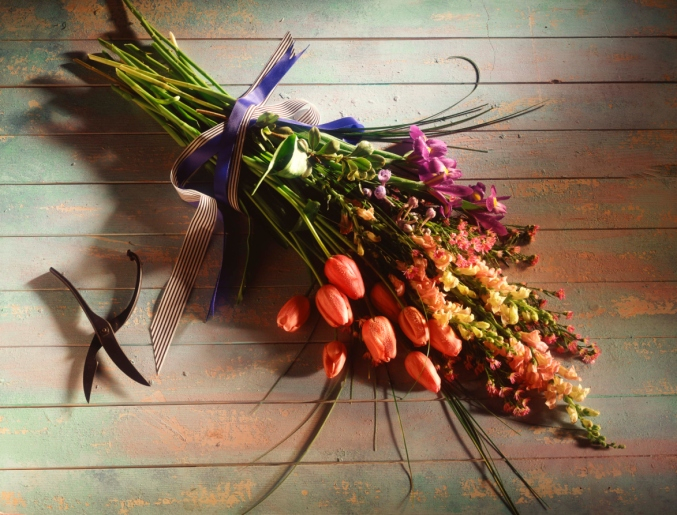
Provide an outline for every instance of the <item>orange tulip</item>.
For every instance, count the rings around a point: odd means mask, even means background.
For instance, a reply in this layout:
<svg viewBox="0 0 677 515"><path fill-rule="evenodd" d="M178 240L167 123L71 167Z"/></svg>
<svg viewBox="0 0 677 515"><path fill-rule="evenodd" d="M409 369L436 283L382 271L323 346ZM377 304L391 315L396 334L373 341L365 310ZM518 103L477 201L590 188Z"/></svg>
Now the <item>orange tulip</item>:
<svg viewBox="0 0 677 515"><path fill-rule="evenodd" d="M340 291L353 300L357 300L363 297L365 293L365 288L361 274L354 260L345 255L333 255L325 262L324 271L330 283L337 287Z"/></svg>
<svg viewBox="0 0 677 515"><path fill-rule="evenodd" d="M430 340L431 346L443 354L449 357L455 357L461 352L462 342L457 336L449 324L442 324L432 317L428 324L430 335Z"/></svg>
<svg viewBox="0 0 677 515"><path fill-rule="evenodd" d="M323 354L323 364L326 375L330 380L335 377L340 373L344 366L347 358L347 351L345 345L341 342L337 341L333 341L324 345Z"/></svg>
<svg viewBox="0 0 677 515"><path fill-rule="evenodd" d="M412 351L405 359L405 367L410 376L427 389L434 393L438 393L441 388L441 379L430 359L424 354L418 351Z"/></svg>
<svg viewBox="0 0 677 515"><path fill-rule="evenodd" d="M293 332L299 329L308 319L310 311L310 304L308 299L303 295L296 295L289 299L280 310L277 316L277 325L288 332Z"/></svg>
<svg viewBox="0 0 677 515"><path fill-rule="evenodd" d="M370 293L370 299L372 303L377 309L380 312L392 321L397 321L400 312L402 308L396 299L385 285L379 282L380 283L375 284Z"/></svg>
<svg viewBox="0 0 677 515"><path fill-rule="evenodd" d="M398 317L398 320L400 327L404 333L412 342L416 346L424 346L430 338L430 335L427 321L421 312L416 308L412 306L408 306L402 309Z"/></svg>
<svg viewBox="0 0 677 515"><path fill-rule="evenodd" d="M353 316L350 304L348 298L337 288L334 285L328 284L321 287L318 291L315 299L317 307L320 313L330 326L337 328L353 323Z"/></svg>
<svg viewBox="0 0 677 515"><path fill-rule="evenodd" d="M373 363L376 365L382 362L388 362L396 356L396 339L393 327L388 319L382 316L376 316L376 317L366 320L362 326L362 338L372 358Z"/></svg>

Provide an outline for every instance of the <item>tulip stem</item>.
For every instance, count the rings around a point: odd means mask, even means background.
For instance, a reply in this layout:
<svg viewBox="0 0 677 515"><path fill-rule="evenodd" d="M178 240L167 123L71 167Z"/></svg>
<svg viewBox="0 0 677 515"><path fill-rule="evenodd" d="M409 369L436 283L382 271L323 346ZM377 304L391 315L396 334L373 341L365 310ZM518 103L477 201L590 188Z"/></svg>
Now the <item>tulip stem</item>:
<svg viewBox="0 0 677 515"><path fill-rule="evenodd" d="M290 363L283 373L280 375L269 389L261 401L259 401L252 411L251 414L255 413L258 409L267 399L282 378L286 376L289 371L298 360L300 356L306 348L308 346L308 342L305 342L294 358ZM254 460L257 461L266 455L265 454Z"/></svg>
<svg viewBox="0 0 677 515"><path fill-rule="evenodd" d="M372 382L374 402L374 419L373 442L373 451L376 452L377 450L377 415L378 411L377 392L377 378L375 372L372 377Z"/></svg>
<svg viewBox="0 0 677 515"><path fill-rule="evenodd" d="M301 246L295 238L292 242L285 233L269 215L259 202L259 200L254 198L250 193L245 191L246 196L266 219L283 241L293 248L305 263L314 275L317 281L321 285L325 284L319 275L305 253L301 250ZM294 239L295 237L291 232L289 233Z"/></svg>
<svg viewBox="0 0 677 515"><path fill-rule="evenodd" d="M402 420L397 399L394 388L389 368L389 367L386 363L385 367L387 372L389 382L391 389L396 410L403 440L404 447L408 470L410 482L410 486L409 493L413 492L414 486L414 482L406 440L406 438Z"/></svg>
<svg viewBox="0 0 677 515"><path fill-rule="evenodd" d="M342 391L345 384L345 372L342 378L331 389L327 399L330 401L328 410L322 415L319 423L312 435L308 440L295 461L287 469L271 488L252 506L244 512L245 514L250 512L258 506L277 490L294 470L304 457L320 434L331 414ZM322 404L318 404L312 413L314 413Z"/></svg>

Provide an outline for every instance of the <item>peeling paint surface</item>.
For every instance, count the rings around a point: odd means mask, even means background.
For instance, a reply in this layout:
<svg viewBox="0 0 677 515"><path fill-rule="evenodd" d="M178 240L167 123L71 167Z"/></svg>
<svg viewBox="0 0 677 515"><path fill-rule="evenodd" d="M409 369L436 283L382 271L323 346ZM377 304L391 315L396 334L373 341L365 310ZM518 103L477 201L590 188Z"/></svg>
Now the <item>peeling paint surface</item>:
<svg viewBox="0 0 677 515"><path fill-rule="evenodd" d="M171 271L194 210L176 198L167 173L181 150L144 114L110 92L102 78L71 63L73 55L100 51L96 38L130 41L141 29L116 2L5 0L0 8L0 259L4 273L0 274L0 514L91 513L142 515L160 513L243 513L266 493L299 455L318 418L312 413L325 387L321 348L336 335L314 312L308 324L294 334L278 331L274 316L289 296L307 291L311 281L298 257L263 237L255 243L245 303L234 304L246 259L236 251L225 257L232 273L214 318L205 324L206 308L223 253L217 237L210 246L162 374L156 375L148 329L159 294ZM542 228L529 250L541 256L537 267L506 269L509 278L551 290L566 289L566 299L549 301L554 310L573 311L572 325L598 342L604 353L594 367L571 361L592 393L586 402L597 409L604 432L627 448L600 452L585 445L580 432L569 428L566 411L537 405L526 419L499 419L478 409L472 414L555 513L671 513L677 501L677 245L677 8L668 0L540 0L317 2L306 0L136 0L136 4L165 35L171 29L181 46L234 94L241 94L260 71L277 39L289 29L308 51L284 80L274 98L306 98L316 104L325 120L353 114L369 125L408 122L437 111L469 92L474 69L454 55L468 55L481 70L481 85L465 106L494 105L486 120L546 100L538 112L446 139L453 149L467 183L484 182L510 195L509 224L537 223ZM340 397L319 437L281 487L257 509L257 513L502 513L507 512L459 424L434 395L412 386L400 362L389 370L398 400L396 409L385 373L376 376L376 394L367 361L355 359L352 385ZM74 298L47 272L51 265L73 280L92 307L103 315L121 310L129 299L136 272L124 255L129 248L144 262L144 284L136 309L118 335L126 354L152 383L150 389L129 381L101 351L90 405L82 396L81 369L93 334ZM542 513L541 505L500 459L495 461L521 513ZM246 221L230 218L217 232L227 234L232 250L246 245ZM401 414L413 478L411 486L397 410ZM501 405L481 394L488 407L500 413ZM468 379L468 388L482 390L482 382Z"/></svg>

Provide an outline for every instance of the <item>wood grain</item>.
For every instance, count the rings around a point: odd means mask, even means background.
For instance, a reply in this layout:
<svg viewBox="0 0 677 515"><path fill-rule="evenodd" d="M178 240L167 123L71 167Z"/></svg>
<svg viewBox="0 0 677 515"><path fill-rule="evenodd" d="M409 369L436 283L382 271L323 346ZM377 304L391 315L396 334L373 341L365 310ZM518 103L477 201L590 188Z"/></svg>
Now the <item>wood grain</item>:
<svg viewBox="0 0 677 515"><path fill-rule="evenodd" d="M521 82L607 82L674 81L677 77L677 66L672 58L677 48L677 41L669 38L630 39L626 38L529 39L506 39L496 43L490 39L453 39L443 40L391 39L381 40L297 40L300 48L308 48L301 60L284 78L282 84L419 83L424 76L426 82L447 83L474 82L475 74L470 64L449 56L466 56L474 61L480 69L482 83ZM95 41L69 41L5 42L0 49L0 86L13 86L25 84L55 85L74 84L107 84L106 79L71 63L73 56L100 52L102 47ZM179 40L180 48L195 59L219 83L251 84L268 60L276 45L274 40ZM202 61L208 54L209 62Z"/></svg>
<svg viewBox="0 0 677 515"><path fill-rule="evenodd" d="M634 2L627 0L612 0L601 4L595 0L566 0L555 3L545 0L532 1L520 0L512 2L509 9L502 0L473 1L451 5L439 0L420 2L413 5L405 0L362 4L321 2L308 4L284 0L272 3L250 2L224 5L218 0L200 2L200 8L189 2L138 0L134 3L163 34L170 30L178 37L229 38L233 37L270 38L272 33L279 38L288 30L296 37L363 38L438 37L525 37L644 36L675 35L675 7L670 1ZM116 3L107 9L103 0L84 6L74 3L63 8L36 0L10 0L2 13L3 37L7 39L93 39L104 34L114 37L128 37L130 29L142 34L139 24Z"/></svg>
<svg viewBox="0 0 677 515"><path fill-rule="evenodd" d="M144 266L144 288L161 288L169 275L183 240L183 236L127 235L114 237L107 236L55 237L43 236L31 238L5 236L0 252L0 260L15 273L0 276L0 290L43 290L64 289L47 271L51 266L62 272L81 289L130 289L134 284L136 269L124 255L130 248L140 256ZM675 230L564 230L541 231L533 243L523 250L539 255L539 264L533 267L512 266L504 269L505 275L514 282L562 283L677 280L677 272L674 265ZM309 286L309 275L299 272L305 267L293 251L283 249L259 231L252 242L254 250L248 282L248 286ZM232 287L238 287L246 256L241 251L247 239L243 234L229 233L227 246L231 249L226 264L231 272L223 280ZM221 258L221 234L213 238L195 285L201 288L210 287L219 270ZM273 254L276 259L266 259Z"/></svg>
<svg viewBox="0 0 677 515"><path fill-rule="evenodd" d="M566 131L548 131L506 132L480 132L466 133L444 138L447 144L482 151L451 150L466 178L480 180L503 178L586 178L642 176L654 177L675 176L677 172L677 130ZM5 184L147 182L168 182L169 171L181 148L167 136L150 134L139 135L109 134L74 134L66 135L0 137L0 182ZM50 166L44 167L42 151L50 151Z"/></svg>
<svg viewBox="0 0 677 515"><path fill-rule="evenodd" d="M187 467L119 469L12 471L0 471L5 494L0 500L0 507L12 511L31 509L35 513L50 513L63 506L76 513L97 512L129 512L164 513L169 509L188 512L219 513L229 510L240 512L253 505L284 471L284 467L258 466ZM479 478L476 464L468 461L456 462L413 463L415 487L412 497L404 496L410 485L400 462L378 464L337 462L330 464L301 464L274 496L266 501L257 511L268 513L288 513L302 507L332 513L358 512L367 509L379 512L431 513L435 512L474 513L503 513L505 509L486 480ZM672 487L677 461L675 457L639 457L629 460L606 455L599 458L515 460L554 511L575 510L585 514L593 506L599 506L607 513L622 514L638 504L669 513L673 502ZM519 483L511 479L507 483L523 513L542 513L543 509Z"/></svg>
<svg viewBox="0 0 677 515"><path fill-rule="evenodd" d="M575 315L572 323L580 333L594 338L657 337L674 337L677 331L677 282L624 282L620 283L579 283L566 287L567 299L562 302L551 301L551 308L556 307L563 311L572 310ZM314 322L309 323L296 333L287 333L277 328L275 320L278 309L294 294L304 293L307 288L283 286L248 288L246 302L236 305L237 288L231 288L226 290L213 319L204 324L212 292L211 288L194 289L180 323L175 342L180 344L282 342L314 341L327 342L335 338L335 333L322 320L313 331ZM88 345L92 335L91 327L70 292L61 290L11 291L0 292L0 346ZM125 345L150 343L148 328L156 300L161 290L157 289L143 289L135 310L119 334L119 340ZM131 294L130 290L89 290L82 293L94 311L104 314L109 310L120 312L126 305ZM551 283L544 286L557 287L561 286Z"/></svg>
<svg viewBox="0 0 677 515"><path fill-rule="evenodd" d="M601 130L611 127L624 130L677 129L676 84L605 84L515 84L487 85L479 90L457 110L488 104L497 108L472 122L488 121L546 101L546 105L535 114L520 117L492 126L492 130ZM131 108L126 101L111 92L107 87L78 87L48 88L37 87L0 89L0 96L5 106L4 116L0 120L0 133L8 136L24 134L40 135L70 133L161 133L161 128L138 107ZM271 102L292 98L304 98L315 104L325 121L351 115L356 117L367 126L414 122L439 111L442 106L454 104L471 91L471 85L398 85L382 84L378 85L344 85L340 87L311 85L281 86L271 98ZM225 86L229 92L238 95L244 92L244 86Z"/></svg>
<svg viewBox="0 0 677 515"><path fill-rule="evenodd" d="M178 344L173 346L168 360L160 376L155 375L152 352L148 346L125 345L124 351L153 383L150 388L139 387L119 372L102 350L98 357L100 363L91 400L93 405L176 404L235 404L260 402L280 376L284 377L265 402L272 403L311 403L321 399L323 382L322 355L323 342L312 342L307 345L303 343L265 343L242 345L205 344L200 346ZM598 397L670 396L677 394L677 379L672 372L677 365L677 340L673 338L607 338L599 341L604 356L591 367L563 356L564 362L574 364L586 387L591 387L590 405L596 404ZM82 369L88 348L87 343L78 346L38 347L0 347L0 358L6 365L2 379L3 392L2 407L83 406L85 402L81 384ZM372 382L369 378L368 361L356 358L351 390L349 384L344 398L368 402L373 399ZM401 359L397 361L391 371L400 396L406 394L413 383L402 369ZM407 400L419 402L430 401L436 396L418 387L407 395ZM378 399L392 399L385 374L378 372Z"/></svg>
<svg viewBox="0 0 677 515"><path fill-rule="evenodd" d="M3 187L0 193L0 201L5 207L4 218L6 222L0 229L1 236L94 235L146 233L150 234L184 234L195 210L181 201L171 186L162 184L125 184L97 185L79 184L75 185L14 185ZM677 179L673 177L649 177L632 179L573 179L529 181L492 180L500 194L511 195L509 216L504 223L523 225L536 223L543 229L676 228L677 216L674 205L670 203L677 188Z"/></svg>
<svg viewBox="0 0 677 515"><path fill-rule="evenodd" d="M214 320L203 322L219 262L220 241L213 242L161 376L156 376L148 332L153 307L169 274L193 209L179 201L168 182L168 171L179 150L161 129L69 60L79 52L98 51L97 37L131 41L141 30L116 1L5 0L0 7L0 335L0 512L20 515L68 510L72 513L243 512L265 493L299 452L310 425L258 463L252 461L292 431L315 406L325 386L320 357L324 342L337 336L315 313L299 333L287 334L275 327L275 313L290 295L305 292L310 282L297 257L270 244L262 230L244 304L233 304L244 257L229 251L227 264L233 271ZM135 2L165 34L172 29L180 44L235 94L244 90L287 29L309 49L274 98L305 98L317 104L325 120L354 114L370 125L417 120L466 94L471 68L448 56L465 54L479 64L483 84L467 105L492 104L498 116L546 99L548 104L533 114L473 133L446 138L450 144L491 152L453 151L468 181L485 181L510 194L510 222L539 224L543 229L529 249L541 256L537 267L506 270L511 279L568 292L565 301L550 301L554 310L573 310L576 330L597 340L604 352L595 366L576 366L592 394L584 403L599 410L604 433L628 447L603 453L583 445L562 408L550 412L539 403L528 418L509 422L519 435L492 417L477 412L487 430L557 513L670 513L675 505L677 364L677 255L675 202L677 7L667 0L520 0L321 2L297 1L139 0ZM406 432L415 485L410 496L401 433L384 370L370 371L356 348L351 404L348 386L322 434L303 462L257 513L506 513L483 471L431 393L412 386L398 358L391 367ZM152 383L149 389L129 381L102 355L90 406L85 403L81 387L81 369L92 331L71 295L46 270L53 265L74 281L97 312L119 311L128 301L135 271L123 252L136 249L147 267L139 305L118 335L125 351ZM523 486L499 464L522 513L543 512ZM243 246L242 224L230 219L226 227L233 249ZM371 377L376 375L377 451L373 451L374 405ZM294 363L262 407L253 409L290 364ZM487 399L477 379L466 383Z"/></svg>

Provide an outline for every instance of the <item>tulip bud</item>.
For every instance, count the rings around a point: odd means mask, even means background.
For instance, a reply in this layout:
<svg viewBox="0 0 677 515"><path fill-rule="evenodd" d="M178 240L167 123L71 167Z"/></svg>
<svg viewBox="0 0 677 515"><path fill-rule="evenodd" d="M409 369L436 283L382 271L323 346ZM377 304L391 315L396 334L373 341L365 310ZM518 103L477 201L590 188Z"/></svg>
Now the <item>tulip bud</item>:
<svg viewBox="0 0 677 515"><path fill-rule="evenodd" d="M366 292L361 274L354 260L344 255L333 255L325 262L324 271L330 283L337 287L343 293L350 298L354 300L362 298Z"/></svg>
<svg viewBox="0 0 677 515"><path fill-rule="evenodd" d="M375 284L370 293L370 299L372 303L377 309L380 312L392 321L396 321L402 308L395 298L385 285L381 283Z"/></svg>
<svg viewBox="0 0 677 515"><path fill-rule="evenodd" d="M330 380L335 377L340 373L344 366L347 358L347 351L345 345L341 342L337 341L333 341L324 345L323 354L323 364L326 375Z"/></svg>
<svg viewBox="0 0 677 515"><path fill-rule="evenodd" d="M303 295L296 295L289 299L280 310L277 316L277 325L288 332L293 332L297 330L305 323L309 316L310 310L310 304L308 299Z"/></svg>
<svg viewBox="0 0 677 515"><path fill-rule="evenodd" d="M460 353L462 345L462 341L458 338L449 324L443 324L432 317L428 324L431 346L446 356L451 357L455 357Z"/></svg>
<svg viewBox="0 0 677 515"><path fill-rule="evenodd" d="M405 367L410 376L427 389L434 393L438 393L441 388L441 380L431 360L424 354L418 351L412 351L405 359Z"/></svg>
<svg viewBox="0 0 677 515"><path fill-rule="evenodd" d="M408 306L402 309L398 317L398 320L400 327L404 333L412 342L416 346L424 346L430 338L430 335L427 321L421 312L416 308L412 306Z"/></svg>
<svg viewBox="0 0 677 515"><path fill-rule="evenodd" d="M370 354L375 365L384 362L388 362L396 356L396 337L392 326L390 322L386 317L380 316L366 320L362 326L362 338Z"/></svg>
<svg viewBox="0 0 677 515"><path fill-rule="evenodd" d="M330 326L335 327L341 327L353 323L353 314L348 299L339 289L332 285L328 284L321 287L316 294L316 305L320 313Z"/></svg>

